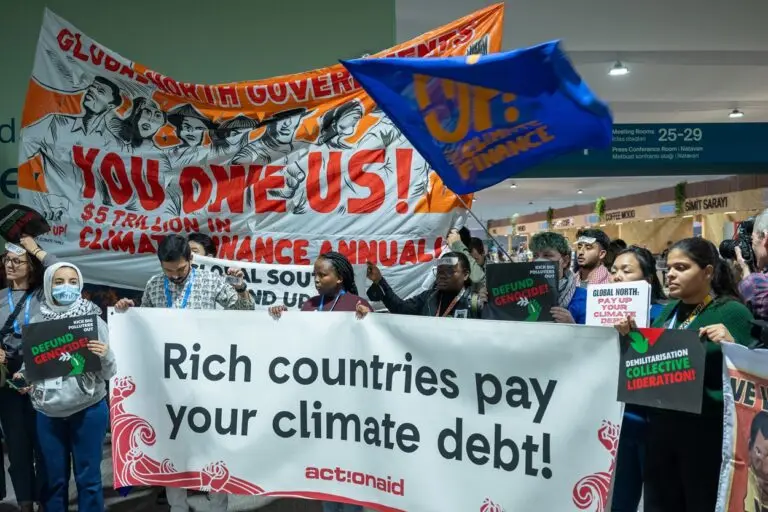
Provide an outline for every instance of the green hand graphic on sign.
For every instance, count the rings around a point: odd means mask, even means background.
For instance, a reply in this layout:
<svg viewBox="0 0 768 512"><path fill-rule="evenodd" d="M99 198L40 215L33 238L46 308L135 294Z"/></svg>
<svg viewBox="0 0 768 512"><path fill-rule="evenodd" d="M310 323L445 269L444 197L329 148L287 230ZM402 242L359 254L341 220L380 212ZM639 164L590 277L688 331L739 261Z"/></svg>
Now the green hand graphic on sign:
<svg viewBox="0 0 768 512"><path fill-rule="evenodd" d="M70 359L70 363L72 367L72 369L69 374L69 376L74 376L82 374L84 370L85 366L85 359L82 355L78 354L72 354Z"/></svg>
<svg viewBox="0 0 768 512"><path fill-rule="evenodd" d="M629 333L630 340L632 340L630 344L633 349L639 354L643 354L647 352L649 348L649 342L640 332L634 331Z"/></svg>
<svg viewBox="0 0 768 512"><path fill-rule="evenodd" d="M536 322L541 314L542 310L541 306L537 300L531 300L528 305L528 315L525 321L528 322Z"/></svg>

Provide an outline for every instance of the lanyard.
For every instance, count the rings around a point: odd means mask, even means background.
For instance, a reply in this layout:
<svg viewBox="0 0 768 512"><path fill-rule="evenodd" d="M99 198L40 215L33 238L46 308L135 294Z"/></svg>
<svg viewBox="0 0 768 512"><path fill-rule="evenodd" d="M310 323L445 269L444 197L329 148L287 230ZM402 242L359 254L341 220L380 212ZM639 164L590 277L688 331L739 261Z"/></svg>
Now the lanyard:
<svg viewBox="0 0 768 512"><path fill-rule="evenodd" d="M184 309L187 307L191 293L194 280L195 276L196 269L192 268L190 275L188 277L187 283L184 290L183 295L182 301L179 309ZM165 276L164 289L166 298L166 302L167 308L173 308L173 299L170 288L170 284L169 279Z"/></svg>
<svg viewBox="0 0 768 512"><path fill-rule="evenodd" d="M25 300L24 313L24 326L28 325L30 320L30 311L32 296L30 293ZM10 314L13 314L15 307L13 300L12 292L9 287L7 292L8 296L8 302L9 306ZM14 332L17 334L21 334L22 330L18 323L18 320L14 320Z"/></svg>
<svg viewBox="0 0 768 512"><path fill-rule="evenodd" d="M711 295L707 295L702 303L696 306L696 307L691 313L686 320L677 327L679 329L687 329L691 324L697 317L712 301ZM669 329L676 329L675 325L677 321L677 312L674 317L673 317L669 326Z"/></svg>
<svg viewBox="0 0 768 512"><path fill-rule="evenodd" d="M345 290L341 290L334 301L331 307L328 311L331 312L333 311L340 297L344 295L346 292ZM318 309L318 311L323 311L324 303L324 296L321 295L320 302Z"/></svg>
<svg viewBox="0 0 768 512"><path fill-rule="evenodd" d="M441 298L436 315L436 317L447 317L452 311L463 294L463 290L461 293L457 294L454 298L450 303L445 311L441 316L440 311L442 308L442 298Z"/></svg>

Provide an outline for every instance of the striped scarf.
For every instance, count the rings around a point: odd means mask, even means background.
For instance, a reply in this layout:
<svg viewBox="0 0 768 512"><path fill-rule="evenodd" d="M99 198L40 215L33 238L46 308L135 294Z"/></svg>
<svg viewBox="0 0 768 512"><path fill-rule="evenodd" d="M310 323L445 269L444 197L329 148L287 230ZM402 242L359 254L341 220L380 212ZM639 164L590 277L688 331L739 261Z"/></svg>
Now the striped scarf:
<svg viewBox="0 0 768 512"><path fill-rule="evenodd" d="M558 282L558 303L560 307L567 309L577 288L575 277L573 273L569 270L567 270L565 276Z"/></svg>

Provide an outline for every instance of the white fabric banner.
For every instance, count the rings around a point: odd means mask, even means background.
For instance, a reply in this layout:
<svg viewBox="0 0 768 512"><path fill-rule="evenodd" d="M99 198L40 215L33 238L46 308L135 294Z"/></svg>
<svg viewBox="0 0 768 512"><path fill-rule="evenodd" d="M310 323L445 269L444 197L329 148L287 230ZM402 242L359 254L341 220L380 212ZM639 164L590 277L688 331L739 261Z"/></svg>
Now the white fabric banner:
<svg viewBox="0 0 768 512"><path fill-rule="evenodd" d="M762 512L768 508L768 477L765 455L768 451L768 350L751 350L739 344L722 344L723 356L724 429L722 466L721 470L717 512Z"/></svg>
<svg viewBox="0 0 768 512"><path fill-rule="evenodd" d="M18 174L19 202L42 212L53 229L40 239L46 250L78 265L90 283L141 289L156 270L156 243L166 234L208 233L217 245L217 258L283 265L309 265L319 254L332 250L346 254L352 263L374 262L387 270L387 278L404 296L419 292L421 276L438 254L450 228L463 226L471 196L458 199L340 64L295 75L252 81L211 85L180 82L109 50L65 20L45 10L21 124ZM503 7L493 6L371 57L458 55L500 50Z"/></svg>
<svg viewBox="0 0 768 512"><path fill-rule="evenodd" d="M261 310L278 305L284 305L290 309L299 309L303 303L311 297L317 295L313 276L314 268L310 265L279 265L244 262L236 262L203 256L195 255L193 266L222 275L226 275L227 270L232 267L240 268L244 271L246 284L255 301L255 309ZM358 292L361 297L365 297L366 290L370 283L366 277L367 269L366 265L353 265Z"/></svg>
<svg viewBox="0 0 768 512"><path fill-rule="evenodd" d="M263 496L295 496L313 499L342 499L381 510L437 511L456 510L605 510L618 441L622 406L615 400L619 358L618 336L613 329L545 324L445 319L373 314L359 321L350 313L302 313L273 320L264 312L162 310L137 308L121 314L110 311L110 334L120 370L110 385L115 486L166 485Z"/></svg>

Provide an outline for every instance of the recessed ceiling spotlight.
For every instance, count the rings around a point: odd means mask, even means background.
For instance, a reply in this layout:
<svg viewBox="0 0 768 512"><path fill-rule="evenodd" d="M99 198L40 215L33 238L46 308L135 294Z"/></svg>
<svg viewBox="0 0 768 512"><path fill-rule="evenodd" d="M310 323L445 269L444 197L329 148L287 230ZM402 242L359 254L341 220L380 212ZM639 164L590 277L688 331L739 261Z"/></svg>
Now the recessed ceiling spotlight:
<svg viewBox="0 0 768 512"><path fill-rule="evenodd" d="M729 118L733 119L740 118L744 116L744 113L738 109L733 109L729 114Z"/></svg>
<svg viewBox="0 0 768 512"><path fill-rule="evenodd" d="M616 61L612 68L608 71L609 76L623 76L629 74L629 69L625 66L619 61Z"/></svg>
<svg viewBox="0 0 768 512"><path fill-rule="evenodd" d="M582 189L578 189L577 193L579 194L583 194L583 190Z"/></svg>
<svg viewBox="0 0 768 512"><path fill-rule="evenodd" d="M511 189L516 189L517 187L516 183L512 183L510 186Z"/></svg>

